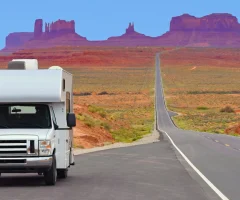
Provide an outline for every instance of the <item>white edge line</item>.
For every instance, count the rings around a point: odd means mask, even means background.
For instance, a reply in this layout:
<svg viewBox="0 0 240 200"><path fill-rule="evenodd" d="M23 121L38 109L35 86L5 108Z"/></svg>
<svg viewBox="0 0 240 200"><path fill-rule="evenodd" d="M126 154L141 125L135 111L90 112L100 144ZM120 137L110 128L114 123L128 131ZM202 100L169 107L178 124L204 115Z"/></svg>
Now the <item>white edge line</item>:
<svg viewBox="0 0 240 200"><path fill-rule="evenodd" d="M191 162L185 155L176 145L173 141L171 137L166 133L168 132L162 131L158 126L158 128L161 132L165 133L173 145L181 155L187 162L195 171L211 188L222 200L229 200L219 189L204 176L198 168L194 166Z"/></svg>

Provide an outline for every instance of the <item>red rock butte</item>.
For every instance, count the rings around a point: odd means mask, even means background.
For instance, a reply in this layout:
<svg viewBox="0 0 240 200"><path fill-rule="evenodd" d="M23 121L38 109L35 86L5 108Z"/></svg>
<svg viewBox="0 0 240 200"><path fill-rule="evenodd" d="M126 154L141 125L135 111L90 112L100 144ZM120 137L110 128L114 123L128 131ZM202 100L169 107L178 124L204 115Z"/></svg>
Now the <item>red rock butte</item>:
<svg viewBox="0 0 240 200"><path fill-rule="evenodd" d="M146 36L143 34L136 32L134 27L134 23L129 23L129 25L124 34L120 36L117 36L108 38L108 40L119 39L142 39L151 38L153 37Z"/></svg>
<svg viewBox="0 0 240 200"><path fill-rule="evenodd" d="M173 17L170 24L170 31L215 31L219 32L230 31L235 31L239 32L240 30L240 25L238 22L237 18L233 16L230 14L225 13L221 14L216 13L209 15L199 18L192 16L188 14L184 14L180 16L176 17Z"/></svg>
<svg viewBox="0 0 240 200"><path fill-rule="evenodd" d="M98 41L88 41L86 38L79 35L75 32L75 23L72 19L71 21L60 20L50 23L45 23L45 30L43 30L43 19L36 19L33 32L28 32L10 33L6 38L6 46L2 51L36 48L42 48L58 46L194 46L227 47L240 47L240 25L236 17L227 13L216 13L208 15L199 18L186 14L172 18L170 24L170 29L163 35L156 37L150 37L136 31L135 28L134 23L130 23L125 32L119 36L110 37L106 40Z"/></svg>
<svg viewBox="0 0 240 200"><path fill-rule="evenodd" d="M108 38L103 44L114 46L146 46L153 46L154 44L154 42L153 37L147 36L136 31L135 30L134 23L129 23L129 25L125 32L125 33L120 36L116 36Z"/></svg>
<svg viewBox="0 0 240 200"><path fill-rule="evenodd" d="M45 23L45 32L43 32L43 21L42 19L38 19L35 21L34 30L34 39L37 39L42 37L49 38L53 37L57 37L61 35L68 34L76 34L75 31L75 22L72 20L68 22L69 21L61 20L59 19L58 21L50 23Z"/></svg>
<svg viewBox="0 0 240 200"><path fill-rule="evenodd" d="M40 48L67 45L74 45L77 40L77 42L82 41L80 42L87 41L87 39L86 38L79 35L75 32L75 24L74 20L69 21L61 20L60 19L54 22L49 23L45 23L45 30L43 30L43 20L41 19L36 19L34 25L34 31L32 32L24 32L10 33L6 38L6 45L4 49L1 51L13 51L21 49L36 48Z"/></svg>

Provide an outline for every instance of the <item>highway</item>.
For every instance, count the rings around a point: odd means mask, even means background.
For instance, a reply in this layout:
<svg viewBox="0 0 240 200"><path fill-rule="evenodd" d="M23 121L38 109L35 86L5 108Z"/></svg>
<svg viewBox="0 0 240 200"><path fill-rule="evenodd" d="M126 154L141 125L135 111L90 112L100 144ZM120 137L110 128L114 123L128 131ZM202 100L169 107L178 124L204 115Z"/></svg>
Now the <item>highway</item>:
<svg viewBox="0 0 240 200"><path fill-rule="evenodd" d="M162 88L159 56L157 54L156 59L156 104L157 126L162 132L160 141L155 143L116 149L102 151L80 155L75 157L76 165L70 169L68 178L64 180L59 180L55 186L50 187L45 185L42 177L34 174L25 175L3 174L0 180L1 199L14 200L80 200L178 200L240 200L240 192L239 188L240 184L239 172L240 162L240 151L236 150L239 145L239 139L231 137L180 130L174 126L165 107L164 100L162 93Z"/></svg>
<svg viewBox="0 0 240 200"><path fill-rule="evenodd" d="M239 188L240 182L240 175L239 171L240 167L240 139L236 137L232 136L217 134L202 133L193 131L187 131L176 128L176 127L169 116L169 111L166 110L165 104L161 77L160 62L159 53L156 57L156 91L157 95L156 100L156 105L158 120L158 124L159 128L165 132L163 136L167 137L166 132L176 145L185 156L190 160L192 164L198 168L203 175L216 187L224 194L227 199L236 200L240 199L240 192Z"/></svg>

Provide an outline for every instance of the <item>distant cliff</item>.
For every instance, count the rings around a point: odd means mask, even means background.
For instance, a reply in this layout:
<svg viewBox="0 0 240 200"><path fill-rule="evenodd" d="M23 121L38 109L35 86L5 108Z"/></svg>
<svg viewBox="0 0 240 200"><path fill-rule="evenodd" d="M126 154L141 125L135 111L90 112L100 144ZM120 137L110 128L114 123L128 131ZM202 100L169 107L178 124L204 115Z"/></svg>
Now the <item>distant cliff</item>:
<svg viewBox="0 0 240 200"><path fill-rule="evenodd" d="M216 13L199 18L186 14L177 17L173 17L170 23L170 30L166 33L161 36L157 38L157 43L162 45L183 46L198 46L221 47L240 47L240 25L236 17L226 13Z"/></svg>
<svg viewBox="0 0 240 200"><path fill-rule="evenodd" d="M22 32L9 34L6 39L6 46L3 50L11 50L35 48L43 48L57 46L109 46L199 46L222 47L240 47L240 25L236 17L227 13L216 13L198 18L189 14L185 14L171 18L170 29L164 34L158 37L150 37L136 31L135 28L134 23L130 23L124 33L119 36L110 37L106 40L98 41L88 41L86 38L79 35L75 32L75 23L73 20L69 21L61 20L60 19L55 22L43 24L43 19L36 19L34 26L34 31L31 33ZM43 25L45 28L43 31Z"/></svg>
<svg viewBox="0 0 240 200"><path fill-rule="evenodd" d="M195 17L188 14L184 14L180 16L176 17L173 17L170 23L170 31L202 31L207 32L211 31L216 32L230 32L235 31L239 32L240 30L240 25L236 17L231 15L232 14L223 13L219 14L215 13L215 14L208 15L200 18Z"/></svg>
<svg viewBox="0 0 240 200"><path fill-rule="evenodd" d="M43 20L41 19L36 19L34 25L34 31L32 32L24 32L10 33L6 38L6 45L3 51L9 51L21 49L47 47L63 45L74 45L76 41L88 41L83 37L79 35L75 32L75 23L73 20L69 21L61 20L60 19L55 22L49 23L45 23L45 30L43 30Z"/></svg>
<svg viewBox="0 0 240 200"><path fill-rule="evenodd" d="M21 47L28 41L33 38L33 33L31 32L19 32L17 33L10 33L6 38L6 47L8 48L12 48Z"/></svg>

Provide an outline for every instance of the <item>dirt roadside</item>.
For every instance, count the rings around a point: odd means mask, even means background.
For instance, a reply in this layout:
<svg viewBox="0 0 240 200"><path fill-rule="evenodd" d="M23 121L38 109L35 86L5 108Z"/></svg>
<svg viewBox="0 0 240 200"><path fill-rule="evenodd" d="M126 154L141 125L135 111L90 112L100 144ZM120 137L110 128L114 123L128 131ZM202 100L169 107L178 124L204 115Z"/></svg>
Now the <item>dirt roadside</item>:
<svg viewBox="0 0 240 200"><path fill-rule="evenodd" d="M145 144L148 144L158 142L160 141L160 136L159 131L155 129L152 133L147 135L141 139L137 141L130 143L116 143L108 145L101 147L97 147L88 149L84 149L76 148L74 150L74 155L77 155L89 153L99 151L111 149L118 148L133 146Z"/></svg>

